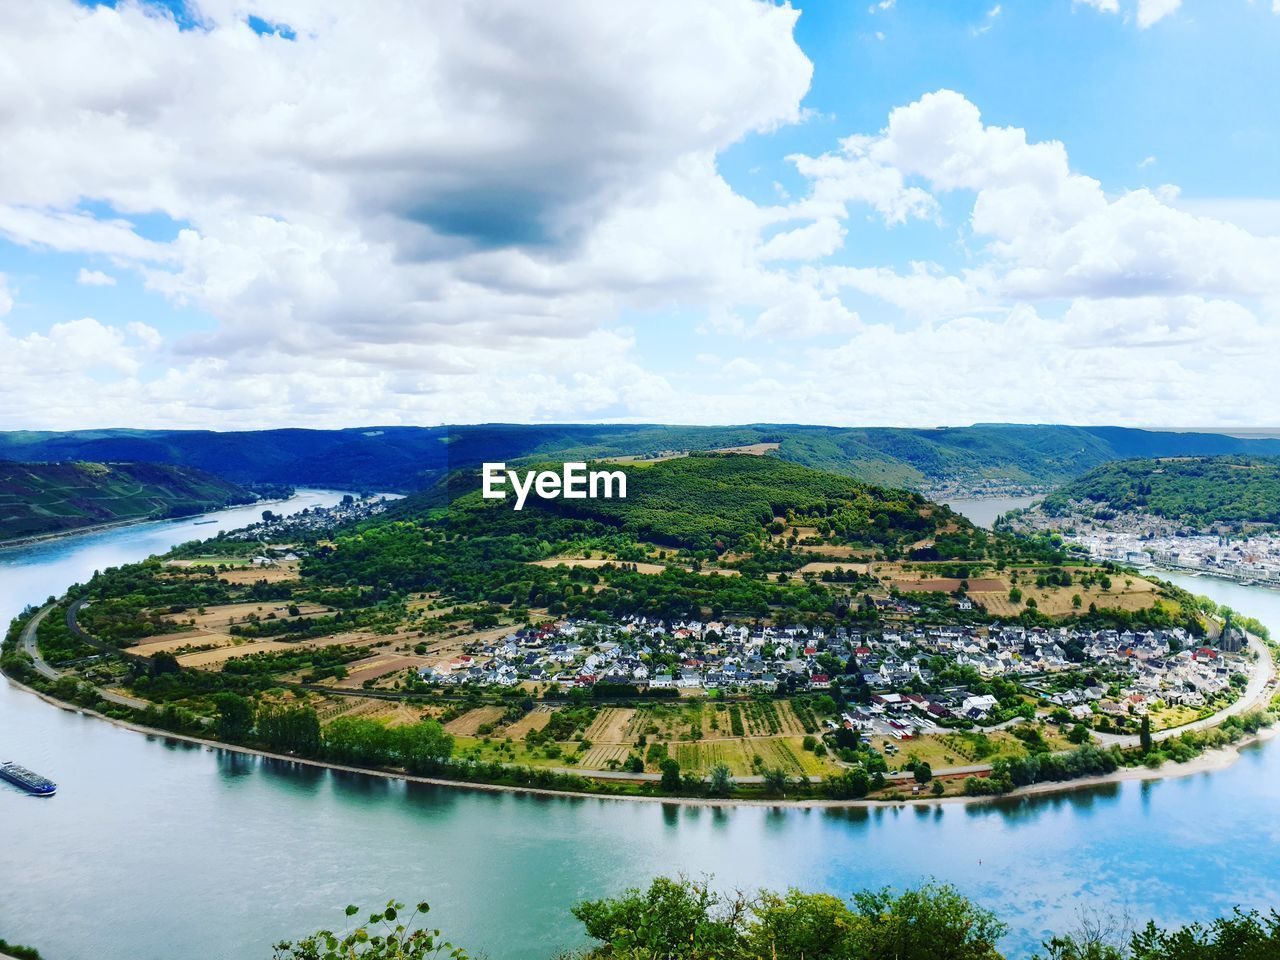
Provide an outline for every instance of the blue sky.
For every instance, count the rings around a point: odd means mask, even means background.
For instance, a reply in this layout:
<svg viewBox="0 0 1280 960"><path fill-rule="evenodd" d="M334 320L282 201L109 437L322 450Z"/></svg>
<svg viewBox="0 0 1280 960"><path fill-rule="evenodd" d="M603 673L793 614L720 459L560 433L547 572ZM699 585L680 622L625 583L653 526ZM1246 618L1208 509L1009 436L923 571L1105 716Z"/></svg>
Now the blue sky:
<svg viewBox="0 0 1280 960"><path fill-rule="evenodd" d="M1280 14L1270 0L1045 0L769 4L748 0L590 4L561 0L537 10L505 1L436 15L406 1L360 16L340 2L277 0L96 4L61 0L0 12L0 53L24 80L0 99L0 321L1 428L343 426L370 423L608 420L949 424L977 420L1236 426L1280 423L1267 360L1280 344Z"/></svg>

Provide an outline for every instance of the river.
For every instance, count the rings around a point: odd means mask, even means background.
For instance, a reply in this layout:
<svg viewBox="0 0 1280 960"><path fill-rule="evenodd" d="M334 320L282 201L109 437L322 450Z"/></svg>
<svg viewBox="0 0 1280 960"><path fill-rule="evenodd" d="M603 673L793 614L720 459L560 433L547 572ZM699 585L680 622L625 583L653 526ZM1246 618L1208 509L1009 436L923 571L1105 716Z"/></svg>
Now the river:
<svg viewBox="0 0 1280 960"><path fill-rule="evenodd" d="M1043 494L1038 496L1013 496L943 499L939 501L947 505L979 526L991 528L997 518L1004 513L1014 509L1022 509L1043 498Z"/></svg>
<svg viewBox="0 0 1280 960"><path fill-rule="evenodd" d="M431 922L474 953L500 960L548 960L557 947L578 945L581 935L567 908L581 898L612 893L660 873L713 874L724 887L797 886L845 894L868 886L913 884L929 876L952 882L1012 924L1003 946L1011 957L1027 957L1047 932L1071 927L1081 908L1173 923L1212 918L1236 905L1268 907L1280 904L1280 740L1250 748L1227 770L1155 783L1130 782L1054 796L975 806L954 805L845 811L754 807L719 809L607 800L543 797L419 786L262 760L145 736L53 707L3 681L0 685L0 756L10 756L59 781L57 797L37 800L1 784L0 936L38 946L48 960L268 960L273 940L342 922L342 907L351 901L367 908L391 898L432 903ZM133 560L220 527L180 522L142 525L0 552L0 615L7 617L101 568ZM1280 592L1193 577L1188 585L1280 628ZM220 513L221 527L257 518L250 508ZM338 496L308 491L278 513Z"/></svg>

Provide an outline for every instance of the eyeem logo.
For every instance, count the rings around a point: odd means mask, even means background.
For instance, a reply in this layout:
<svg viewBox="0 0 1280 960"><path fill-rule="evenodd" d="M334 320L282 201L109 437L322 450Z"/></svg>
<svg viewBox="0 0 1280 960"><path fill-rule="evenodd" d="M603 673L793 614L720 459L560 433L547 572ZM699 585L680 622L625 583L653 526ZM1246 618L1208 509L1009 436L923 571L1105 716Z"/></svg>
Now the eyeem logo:
<svg viewBox="0 0 1280 960"><path fill-rule="evenodd" d="M483 464L483 481L482 496L487 499L503 499L508 495L505 486L509 482L516 495L514 509L518 511L522 509L531 490L541 499L626 498L626 474L622 471L588 471L585 462L565 463L560 473L553 471L525 471L522 477L516 470L507 470L505 463L487 463Z"/></svg>

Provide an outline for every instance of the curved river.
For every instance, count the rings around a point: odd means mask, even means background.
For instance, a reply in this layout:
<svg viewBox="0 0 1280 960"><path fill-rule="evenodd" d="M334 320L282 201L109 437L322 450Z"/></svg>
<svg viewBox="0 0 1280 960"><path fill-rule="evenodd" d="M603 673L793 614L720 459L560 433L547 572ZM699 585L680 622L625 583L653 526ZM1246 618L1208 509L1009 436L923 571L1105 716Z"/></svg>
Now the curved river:
<svg viewBox="0 0 1280 960"><path fill-rule="evenodd" d="M1175 923L1218 916L1237 903L1265 908L1280 903L1280 739L1248 749L1228 770L1154 783L1131 782L1050 797L979 806L950 805L846 811L750 807L719 809L595 799L548 798L418 786L249 758L140 735L48 705L6 683L0 683L0 752L58 780L59 796L39 801L0 784L0 878L0 936L38 946L48 960L268 960L272 941L341 922L345 903L371 907L392 897L432 903L431 921L461 945L499 960L543 960L582 937L567 908L579 899L618 891L660 873L713 874L724 887L796 886L842 892L933 877L955 883L1012 924L1003 946L1011 957L1028 957L1049 930L1070 928L1082 907ZM219 527L183 521L138 526L0 552L0 616L8 617L102 568L257 519L258 509L246 508L218 513ZM1180 578L1183 584L1280 627L1280 593L1213 580ZM276 511L334 501L338 494L309 490Z"/></svg>

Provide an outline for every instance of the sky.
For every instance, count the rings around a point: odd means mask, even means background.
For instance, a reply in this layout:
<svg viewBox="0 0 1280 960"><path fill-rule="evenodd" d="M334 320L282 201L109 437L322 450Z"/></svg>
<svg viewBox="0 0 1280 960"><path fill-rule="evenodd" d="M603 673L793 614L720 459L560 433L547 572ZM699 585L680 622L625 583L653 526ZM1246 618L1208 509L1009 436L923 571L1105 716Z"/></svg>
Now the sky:
<svg viewBox="0 0 1280 960"><path fill-rule="evenodd" d="M837 0L787 5L749 0L504 0L354 4L346 0L48 1L0 4L0 429L321 427L492 422L802 423L929 426L1001 421L1240 428L1280 425L1280 0Z"/></svg>

